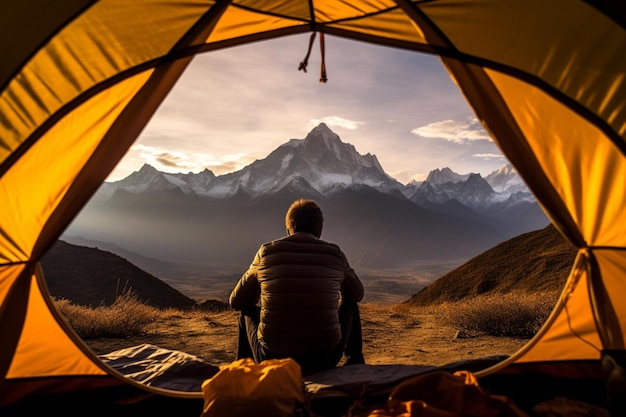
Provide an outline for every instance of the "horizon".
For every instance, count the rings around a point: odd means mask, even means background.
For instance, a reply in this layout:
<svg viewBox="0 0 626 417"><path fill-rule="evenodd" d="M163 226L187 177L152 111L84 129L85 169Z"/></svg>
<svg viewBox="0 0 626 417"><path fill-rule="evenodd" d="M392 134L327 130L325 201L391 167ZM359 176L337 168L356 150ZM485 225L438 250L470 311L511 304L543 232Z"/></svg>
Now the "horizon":
<svg viewBox="0 0 626 417"><path fill-rule="evenodd" d="M320 56L316 43L310 57L307 74L297 70L310 40L308 35L294 35L285 38L258 42L197 55L135 142L106 180L110 182L125 178L146 163L165 173L198 173L207 168L217 175L235 172L258 159L263 159L278 146L292 139L302 139L314 127L323 121L345 142L354 145L360 154L374 153L386 173L406 185L411 180L424 180L432 169L447 167L458 173L479 173L483 176L509 163L480 124L460 92L436 56L327 36L326 44L327 83L319 83Z"/></svg>
<svg viewBox="0 0 626 417"><path fill-rule="evenodd" d="M148 162L146 162L138 169L130 173L125 177L113 180L107 179L105 182L113 183L114 182L120 181L140 171L146 165L151 167L162 173L175 175L179 174L184 175L190 175L188 174L196 175L200 174L205 170L212 172L217 177L234 173L240 171L253 163L253 162L235 171L227 172L220 174L216 174L208 168L205 168L201 171L197 172L189 171L185 172L181 171L175 172L171 172L163 171L152 165ZM427 173L427 175L434 171L442 171L446 169L450 169L455 174L462 176L467 176L471 174L479 174L483 179L487 176L479 172L458 172L451 168L452 167L443 167L435 168ZM409 182L403 183L393 176L392 177L400 182L404 185L408 185L413 182L417 182L418 183L426 181L426 177L422 180L411 179ZM489 172L490 174L506 166L512 165L507 160L502 165ZM386 175L391 175L385 171Z"/></svg>

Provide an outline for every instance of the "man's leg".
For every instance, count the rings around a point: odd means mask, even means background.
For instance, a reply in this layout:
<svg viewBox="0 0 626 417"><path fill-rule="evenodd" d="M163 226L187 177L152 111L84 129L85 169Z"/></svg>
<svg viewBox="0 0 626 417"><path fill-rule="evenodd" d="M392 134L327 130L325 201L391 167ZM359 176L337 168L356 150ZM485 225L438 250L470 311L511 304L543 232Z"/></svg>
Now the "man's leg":
<svg viewBox="0 0 626 417"><path fill-rule="evenodd" d="M252 358L256 363L260 363L264 359L262 356L260 344L258 340L257 332L260 321L260 307L253 307L242 309L239 319L239 329L237 353L237 359L248 358Z"/></svg>
<svg viewBox="0 0 626 417"><path fill-rule="evenodd" d="M238 341L236 358L237 360L245 358L254 358L248 338L246 325L245 320L245 316L243 312L241 312L238 322Z"/></svg>
<svg viewBox="0 0 626 417"><path fill-rule="evenodd" d="M342 332L342 340L341 344L344 348L343 352L346 357L345 365L358 364L364 364L365 362L362 350L362 331L359 308L357 303L343 303L340 308L339 315Z"/></svg>

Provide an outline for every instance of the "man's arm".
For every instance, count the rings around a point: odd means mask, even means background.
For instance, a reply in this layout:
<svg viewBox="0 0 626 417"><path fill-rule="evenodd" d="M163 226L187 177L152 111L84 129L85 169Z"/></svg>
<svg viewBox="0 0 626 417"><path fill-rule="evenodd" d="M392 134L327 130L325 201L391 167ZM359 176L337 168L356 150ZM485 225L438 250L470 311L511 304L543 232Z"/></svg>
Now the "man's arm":
<svg viewBox="0 0 626 417"><path fill-rule="evenodd" d="M252 263L246 272L242 276L231 293L229 299L229 304L232 309L239 310L243 308L256 305L260 297L260 286L258 282L257 275L258 267L261 259L262 247L257 253Z"/></svg>
<svg viewBox="0 0 626 417"><path fill-rule="evenodd" d="M362 283L353 268L351 268L347 260L346 256L342 253L342 258L344 273L344 280L341 287L342 299L348 302L359 302L363 299L364 293L364 289Z"/></svg>

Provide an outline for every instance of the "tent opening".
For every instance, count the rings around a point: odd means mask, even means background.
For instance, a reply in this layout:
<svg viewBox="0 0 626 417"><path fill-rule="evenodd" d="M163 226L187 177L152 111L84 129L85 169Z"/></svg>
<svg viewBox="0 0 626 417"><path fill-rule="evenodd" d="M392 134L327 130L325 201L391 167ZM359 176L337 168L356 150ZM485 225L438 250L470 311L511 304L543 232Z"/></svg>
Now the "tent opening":
<svg viewBox="0 0 626 417"><path fill-rule="evenodd" d="M117 167L42 262L48 287L62 315L71 317L87 345L99 356L145 344L187 352L218 367L235 359L237 315L227 307L228 296L260 244L279 237L284 229L284 213L290 202L301 197L317 199L325 213L324 239L341 245L364 284L363 318L366 362L374 364L415 364L438 365L485 356L513 354L530 340L554 306L576 253L554 228L547 228L549 221L526 186L478 121L437 57L326 36L325 58L330 76L326 84L319 83L313 70L322 58L313 47L308 57L309 73L297 71L302 49L311 39L301 35L198 55ZM72 288L68 280L70 261L86 263L82 277L93 280L87 292L82 281ZM111 337L102 336L88 325L80 330L81 313L103 320ZM538 258L534 268L504 256L507 251ZM137 320L136 328L109 318L126 312ZM518 238L499 252L494 246ZM304 142L309 145L306 151L297 150ZM540 235L519 237L530 232Z"/></svg>

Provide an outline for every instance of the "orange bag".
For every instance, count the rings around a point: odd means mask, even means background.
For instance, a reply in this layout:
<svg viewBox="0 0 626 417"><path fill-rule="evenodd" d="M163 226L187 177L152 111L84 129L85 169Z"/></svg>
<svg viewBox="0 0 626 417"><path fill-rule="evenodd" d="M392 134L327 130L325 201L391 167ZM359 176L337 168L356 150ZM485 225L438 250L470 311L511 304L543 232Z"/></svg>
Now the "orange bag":
<svg viewBox="0 0 626 417"><path fill-rule="evenodd" d="M297 415L308 404L305 386L300 367L293 359L277 359L267 360L256 365L252 359L240 359L230 364L221 366L217 374L203 382L202 387L204 402L202 417L219 417L276 416L276 417Z"/></svg>
<svg viewBox="0 0 626 417"><path fill-rule="evenodd" d="M378 408L367 412L366 416L371 417L511 417L529 417L526 413L516 407L508 397L495 395L480 387L474 375L468 371L460 371L453 374L443 371L434 371L404 381L394 388L385 404L383 409Z"/></svg>

